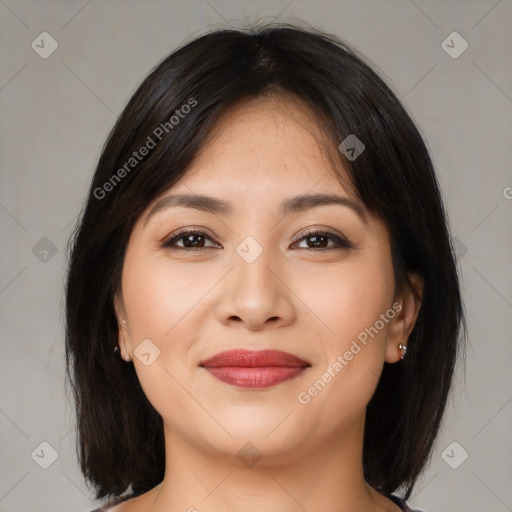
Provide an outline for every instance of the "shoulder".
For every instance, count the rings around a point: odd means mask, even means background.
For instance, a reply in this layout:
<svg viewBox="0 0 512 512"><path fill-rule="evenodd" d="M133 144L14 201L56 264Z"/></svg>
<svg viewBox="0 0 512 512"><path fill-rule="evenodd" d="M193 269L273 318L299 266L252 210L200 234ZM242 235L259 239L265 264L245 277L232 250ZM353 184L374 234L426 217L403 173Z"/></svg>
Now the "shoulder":
<svg viewBox="0 0 512 512"><path fill-rule="evenodd" d="M102 506L91 511L92 512L114 512L121 509L116 506L140 495L137 493L129 493L129 494L118 497Z"/></svg>

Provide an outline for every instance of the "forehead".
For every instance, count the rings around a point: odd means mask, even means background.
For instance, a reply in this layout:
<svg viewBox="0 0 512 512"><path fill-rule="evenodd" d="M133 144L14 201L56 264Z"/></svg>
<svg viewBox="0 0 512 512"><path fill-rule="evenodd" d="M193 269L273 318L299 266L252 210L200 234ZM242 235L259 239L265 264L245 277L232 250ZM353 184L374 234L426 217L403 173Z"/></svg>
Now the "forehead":
<svg viewBox="0 0 512 512"><path fill-rule="evenodd" d="M247 101L232 107L219 117L183 178L173 189L177 191L189 187L193 190L199 187L202 192L206 191L226 194L232 192L239 194L243 192L281 193L292 190L304 193L311 189L326 192L335 190L353 197L350 183L337 152L337 145L323 127L322 121L312 108L295 98L283 95L274 95ZM340 185L340 174L344 179L344 185Z"/></svg>

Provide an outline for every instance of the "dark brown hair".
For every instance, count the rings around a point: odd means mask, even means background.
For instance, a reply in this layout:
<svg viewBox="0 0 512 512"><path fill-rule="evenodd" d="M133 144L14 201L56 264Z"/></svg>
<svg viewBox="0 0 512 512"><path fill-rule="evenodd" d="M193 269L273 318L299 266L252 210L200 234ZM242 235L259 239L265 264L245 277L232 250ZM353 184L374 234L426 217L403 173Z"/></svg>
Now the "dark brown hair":
<svg viewBox="0 0 512 512"><path fill-rule="evenodd" d="M86 479L95 487L97 498L119 495L130 486L136 491L150 490L164 478L165 458L162 419L146 399L132 365L125 364L113 355L118 329L113 304L114 295L119 287L124 255L134 223L153 200L182 177L221 114L240 101L261 97L271 91L278 91L305 102L325 121L323 129L335 146L352 133L367 146L362 154L352 161L337 151L357 196L371 212L385 221L390 233L396 290L408 286L407 271L422 274L425 284L420 312L410 337L406 359L398 364L385 364L376 392L368 405L363 448L363 463L366 482L383 494L400 490L407 499L430 454L442 420L465 325L456 265L437 179L426 146L417 128L393 92L354 50L331 35L287 25L267 25L249 30L217 30L200 37L177 49L152 71L131 98L112 131L100 157L85 207L71 242L66 294L66 357L68 374L76 404L79 462ZM126 165L149 138L157 144L143 157ZM156 141L155 128L167 127L160 140ZM176 121L176 117L184 105L192 106Z"/></svg>

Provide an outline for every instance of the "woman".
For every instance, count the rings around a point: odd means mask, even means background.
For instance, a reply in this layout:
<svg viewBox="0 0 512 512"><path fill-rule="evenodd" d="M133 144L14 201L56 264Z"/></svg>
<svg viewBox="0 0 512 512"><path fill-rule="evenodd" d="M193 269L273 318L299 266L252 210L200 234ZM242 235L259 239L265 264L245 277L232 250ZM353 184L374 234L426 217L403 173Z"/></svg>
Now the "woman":
<svg viewBox="0 0 512 512"><path fill-rule="evenodd" d="M424 141L395 95L359 56L333 36L291 26L266 26L249 31L225 30L204 35L173 52L143 82L122 113L102 153L72 245L67 286L67 364L76 402L79 455L82 472L100 497L111 500L101 511L300 511L410 511L406 502L430 455L446 405L464 323L457 271L437 181Z"/></svg>

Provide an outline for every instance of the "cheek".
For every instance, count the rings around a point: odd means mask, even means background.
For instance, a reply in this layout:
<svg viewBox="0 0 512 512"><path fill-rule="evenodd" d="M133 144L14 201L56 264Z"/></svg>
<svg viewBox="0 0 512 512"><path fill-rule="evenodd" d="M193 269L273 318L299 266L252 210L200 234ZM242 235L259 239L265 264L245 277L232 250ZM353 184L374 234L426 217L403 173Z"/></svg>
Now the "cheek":
<svg viewBox="0 0 512 512"><path fill-rule="evenodd" d="M147 337L161 341L169 336L172 331L193 308L208 289L208 284L199 273L181 272L164 259L148 258L142 262L142 256L136 255L126 259L123 274L123 296L127 315L132 335L137 339Z"/></svg>
<svg viewBox="0 0 512 512"><path fill-rule="evenodd" d="M149 400L158 411L163 414L169 409L169 396L175 400L183 394L183 390L177 383L191 381L191 372L197 363L193 358L190 350L197 338L197 333L212 306L208 293L219 279L214 272L184 271L164 258L144 258L143 253L127 255L123 272L123 296L134 357L135 368L141 385ZM159 353L150 366L146 366L137 357L139 344L148 338L156 347L149 346L149 352ZM182 406L186 406L186 395Z"/></svg>
<svg viewBox="0 0 512 512"><path fill-rule="evenodd" d="M392 303L394 291L394 279L392 265L390 259L367 254L361 257L354 257L344 265L325 273L320 273L304 281L300 297L308 297L306 304L315 315L324 325L330 341L328 346L336 346L337 350L341 349L361 332L374 325L381 315L389 309Z"/></svg>
<svg viewBox="0 0 512 512"><path fill-rule="evenodd" d="M365 408L376 388L385 357L385 344L389 322L394 312L391 308L394 294L394 278L391 260L375 253L353 259L337 271L316 281L317 285L310 296L312 300L308 305L328 328L324 346L324 357L316 372L312 375L310 393L305 390L318 404L323 403L334 410L357 413Z"/></svg>

